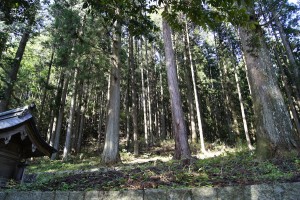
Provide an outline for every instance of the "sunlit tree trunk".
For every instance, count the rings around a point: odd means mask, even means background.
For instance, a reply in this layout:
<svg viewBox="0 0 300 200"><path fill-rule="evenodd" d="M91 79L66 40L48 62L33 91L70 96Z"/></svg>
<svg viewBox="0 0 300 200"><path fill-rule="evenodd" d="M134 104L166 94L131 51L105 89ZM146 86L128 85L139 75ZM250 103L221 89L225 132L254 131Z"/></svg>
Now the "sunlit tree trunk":
<svg viewBox="0 0 300 200"><path fill-rule="evenodd" d="M251 143L250 136L249 134L247 122L245 112L243 100L241 91L239 78L237 72L238 72L238 68L237 68L236 64L234 64L235 66L234 74L238 95L240 106L240 108L242 116L243 125L246 139L248 148L251 150L255 149L254 148Z"/></svg>
<svg viewBox="0 0 300 200"><path fill-rule="evenodd" d="M141 74L142 90L142 97L141 95L142 101L143 112L143 116L144 134L145 141L147 148L149 145L149 135L148 130L147 115L146 98L146 90L145 85L144 70L144 66L146 65L143 65L141 69Z"/></svg>
<svg viewBox="0 0 300 200"><path fill-rule="evenodd" d="M200 144L201 152L204 153L206 152L204 141L204 137L202 123L200 107L198 96L197 87L196 83L195 72L193 63L192 56L190 48L189 38L188 31L187 22L185 23L186 37L185 35L187 45L188 55L189 60L193 86L194 98L196 107L196 111L197 117L198 127L200 139Z"/></svg>
<svg viewBox="0 0 300 200"><path fill-rule="evenodd" d="M70 75L69 76L67 73L66 78L64 81L63 89L60 103L59 108L58 116L57 119L55 129L54 141L53 146L55 149L59 150L59 143L61 132L63 120L65 104L66 104L66 100L69 83ZM53 160L57 158L57 153L53 153L51 157L52 161Z"/></svg>
<svg viewBox="0 0 300 200"><path fill-rule="evenodd" d="M50 111L50 120L49 125L47 131L46 140L49 144L51 139L52 133L53 132L51 132L53 128L53 124L55 123L54 118L55 120L54 115L54 111L52 108Z"/></svg>
<svg viewBox="0 0 300 200"><path fill-rule="evenodd" d="M293 132L290 117L280 90L270 57L270 55L265 43L263 33L260 26L256 24L256 29L252 29L241 27L239 29L243 51L246 61L249 80L251 86L254 110L257 141L257 145L256 149L258 158L265 159L276 157L282 157L290 155L293 152L298 152L299 145ZM253 45L254 41L256 45Z"/></svg>
<svg viewBox="0 0 300 200"><path fill-rule="evenodd" d="M139 150L138 131L138 116L137 118L138 113L137 106L138 106L136 86L136 79L135 81L136 74L134 57L133 48L133 37L131 36L129 36L129 56L131 71L131 83L132 101L132 112L133 132L133 136L134 152L134 156L138 156L139 154Z"/></svg>
<svg viewBox="0 0 300 200"><path fill-rule="evenodd" d="M177 77L175 61L174 52L172 44L171 33L171 28L164 18L163 21L163 37L165 50L166 64L167 70L168 86L170 95L171 103L172 120L173 128L175 139L175 152L174 159L190 159L191 155L188 142L187 131L183 113L181 99L179 91L178 81Z"/></svg>
<svg viewBox="0 0 300 200"><path fill-rule="evenodd" d="M78 83L77 76L77 69L75 69L75 73L73 83L73 93L71 97L71 101L69 113L69 117L67 122L67 126L65 144L63 154L63 158L62 158L65 162L68 158L70 153L71 147L71 142L72 134L75 134L72 132L74 116L75 112L76 98L77 94L76 93L76 89L78 85L76 84Z"/></svg>
<svg viewBox="0 0 300 200"><path fill-rule="evenodd" d="M150 82L149 63L148 50L147 39L145 42L145 57L147 69L146 72L146 79L147 85L146 89L147 95L147 99L148 121L148 140L150 146L153 145L153 139L152 122L152 109L151 105L152 99L152 95L150 93Z"/></svg>
<svg viewBox="0 0 300 200"><path fill-rule="evenodd" d="M193 98L193 90L192 85L189 68L186 66L190 66L187 56L188 56L188 49L187 44L186 35L182 36L185 38L184 41L185 45L184 54L184 61L185 67L184 65L185 77L185 81L187 89L187 102L189 106L189 118L191 134L191 139L192 143L197 143L197 136L195 118L195 112ZM186 29L184 33L186 32L187 31Z"/></svg>
<svg viewBox="0 0 300 200"><path fill-rule="evenodd" d="M106 164L112 164L116 163L120 161L119 148L119 131L120 109L120 59L121 37L121 27L118 21L115 21L114 26L114 30L112 44L111 68L109 95L108 109L107 118L104 149L102 155L102 162Z"/></svg>

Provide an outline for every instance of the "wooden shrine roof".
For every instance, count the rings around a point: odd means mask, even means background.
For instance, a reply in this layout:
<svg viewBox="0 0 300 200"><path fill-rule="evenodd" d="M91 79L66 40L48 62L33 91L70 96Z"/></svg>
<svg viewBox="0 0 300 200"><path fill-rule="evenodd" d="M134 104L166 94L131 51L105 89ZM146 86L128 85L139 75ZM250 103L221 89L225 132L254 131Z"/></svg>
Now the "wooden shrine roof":
<svg viewBox="0 0 300 200"><path fill-rule="evenodd" d="M8 147L10 143L15 144L12 146L19 146L18 148L20 152L20 158L26 158L43 156L47 156L51 157L52 153L57 151L47 143L41 136L37 128L35 120L31 112L34 106L26 106L24 107L15 109L7 111L0 113L0 150Z"/></svg>

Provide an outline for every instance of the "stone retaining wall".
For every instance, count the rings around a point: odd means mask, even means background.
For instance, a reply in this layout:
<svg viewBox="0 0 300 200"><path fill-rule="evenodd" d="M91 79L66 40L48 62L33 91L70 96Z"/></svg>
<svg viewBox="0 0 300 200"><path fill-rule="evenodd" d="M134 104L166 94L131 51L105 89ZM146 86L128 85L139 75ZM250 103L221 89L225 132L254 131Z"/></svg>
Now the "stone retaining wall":
<svg viewBox="0 0 300 200"><path fill-rule="evenodd" d="M86 191L88 192L80 191L49 191L45 192L39 191L31 191L27 192L21 191L8 191L10 192L0 191L0 200L100 200L104 199L119 200L192 200L197 199L206 200L210 199L223 200L229 200L233 199L242 200L300 200L300 183L289 183L267 184L243 186L228 187L210 188L177 189L157 189L135 190L113 191Z"/></svg>

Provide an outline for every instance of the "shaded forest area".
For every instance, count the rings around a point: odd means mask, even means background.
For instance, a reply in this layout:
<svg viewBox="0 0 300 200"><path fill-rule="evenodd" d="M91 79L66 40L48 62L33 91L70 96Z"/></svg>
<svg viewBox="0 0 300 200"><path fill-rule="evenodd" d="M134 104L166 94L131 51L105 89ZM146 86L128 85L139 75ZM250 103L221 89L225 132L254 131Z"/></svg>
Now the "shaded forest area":
<svg viewBox="0 0 300 200"><path fill-rule="evenodd" d="M216 145L225 145L229 147L245 147L256 152L256 157L261 160L299 155L300 113L300 48L299 1L295 4L282 0L243 0L192 0L188 1L140 0L134 1L122 0L0 0L0 112L34 102L37 106L36 114L38 127L46 140L59 151L50 158L67 161L73 155L78 155L87 148L91 148L98 154L103 164L114 164L120 162L120 151L125 149L136 157L167 140L175 140L172 157L188 165L193 154L199 153L205 154ZM196 146L196 152L192 152L190 146Z"/></svg>

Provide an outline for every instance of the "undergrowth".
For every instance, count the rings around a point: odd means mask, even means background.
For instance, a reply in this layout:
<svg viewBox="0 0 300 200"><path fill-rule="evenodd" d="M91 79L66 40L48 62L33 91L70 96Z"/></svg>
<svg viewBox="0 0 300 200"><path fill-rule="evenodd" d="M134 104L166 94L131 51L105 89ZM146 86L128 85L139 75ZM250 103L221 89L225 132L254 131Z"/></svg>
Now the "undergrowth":
<svg viewBox="0 0 300 200"><path fill-rule="evenodd" d="M245 151L231 153L227 152L215 157L203 159L194 158L190 165L183 165L181 161L171 160L164 162L160 160L150 161L143 163L134 163L126 162L134 159L130 153L124 151L121 153L124 163L111 167L100 166L99 156L87 157L89 156L74 157L67 162L57 161L53 161L41 159L33 161L28 169L27 173L32 173L39 174L29 183L8 185L8 189L21 190L107 190L140 189L149 188L184 188L206 186L206 187L219 186L242 185L265 183L278 182L300 181L300 159L296 157L287 159L262 161L257 161L253 152ZM151 157L150 153L142 156Z"/></svg>

